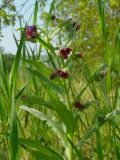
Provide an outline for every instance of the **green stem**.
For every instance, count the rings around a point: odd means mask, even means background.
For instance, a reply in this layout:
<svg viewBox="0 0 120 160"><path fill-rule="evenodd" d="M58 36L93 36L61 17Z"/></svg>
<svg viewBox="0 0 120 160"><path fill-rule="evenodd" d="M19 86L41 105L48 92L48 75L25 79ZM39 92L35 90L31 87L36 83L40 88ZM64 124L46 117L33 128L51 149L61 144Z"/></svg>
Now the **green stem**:
<svg viewBox="0 0 120 160"><path fill-rule="evenodd" d="M68 151L68 160L73 160L73 149L70 143L69 142ZM71 141L73 140L73 134L69 134L68 136Z"/></svg>
<svg viewBox="0 0 120 160"><path fill-rule="evenodd" d="M65 91L66 101L68 110L71 112L72 112L72 108L70 102L69 94L67 90L67 87L64 83ZM69 142L67 156L68 156L68 160L73 160L73 149L70 143ZM72 142L73 140L73 133L68 133L68 137Z"/></svg>

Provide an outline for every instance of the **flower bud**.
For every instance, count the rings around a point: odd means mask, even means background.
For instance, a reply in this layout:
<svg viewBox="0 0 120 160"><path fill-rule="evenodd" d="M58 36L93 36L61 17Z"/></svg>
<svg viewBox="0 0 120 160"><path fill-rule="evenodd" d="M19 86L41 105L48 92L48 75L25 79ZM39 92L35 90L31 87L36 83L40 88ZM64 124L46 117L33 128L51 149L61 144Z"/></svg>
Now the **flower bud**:
<svg viewBox="0 0 120 160"><path fill-rule="evenodd" d="M61 70L57 70L53 72L50 76L50 78L51 80L57 77L64 78L62 79L67 79L69 77L69 73L67 72L65 72Z"/></svg>
<svg viewBox="0 0 120 160"><path fill-rule="evenodd" d="M78 101L74 103L74 107L77 109L81 110L81 112L84 108L83 104L82 104Z"/></svg>

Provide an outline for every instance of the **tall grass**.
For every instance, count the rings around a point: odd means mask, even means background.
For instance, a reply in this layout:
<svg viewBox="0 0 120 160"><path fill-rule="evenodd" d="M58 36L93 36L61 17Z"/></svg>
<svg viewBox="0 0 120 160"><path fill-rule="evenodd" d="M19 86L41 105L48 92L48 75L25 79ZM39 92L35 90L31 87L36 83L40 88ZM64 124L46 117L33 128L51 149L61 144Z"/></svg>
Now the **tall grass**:
<svg viewBox="0 0 120 160"><path fill-rule="evenodd" d="M72 52L66 60L57 55L59 51L57 45L53 43L52 39L56 38L57 39L63 30L72 23L68 20L61 22L61 20L54 29L45 31L45 29L40 28L40 35L35 39L39 44L39 48L36 49L36 42L34 50L26 43L32 43L26 41L25 33L26 27L22 33L19 44L14 36L18 48L10 73L8 73L4 62L2 52L0 56L0 121L1 125L0 130L0 135L1 139L0 148L6 154L1 159L9 159L13 160L22 159L51 160L81 160L92 159L105 160L112 159L119 160L120 155L119 144L120 135L119 118L120 111L119 107L120 103L120 91L119 80L120 76L119 72L120 48L120 27L117 28L115 38L113 38L114 46L111 46L108 40L109 34L108 35L105 14L106 4L104 0L98 0L98 11L100 16L101 32L101 38L103 41L103 51L101 64L91 71L90 67L83 57L77 58L76 49L72 47ZM70 76L65 79L57 77L50 78L52 77L57 69L68 72ZM33 18L33 25L37 24L39 2L36 0ZM70 39L65 47L71 47L74 37L77 32L73 27ZM53 9L55 1L53 0L51 4L49 20ZM77 64L80 68L80 70L75 67ZM80 105L77 108L75 105L76 103ZM44 51L45 55L40 54ZM58 42L62 42L61 38Z"/></svg>

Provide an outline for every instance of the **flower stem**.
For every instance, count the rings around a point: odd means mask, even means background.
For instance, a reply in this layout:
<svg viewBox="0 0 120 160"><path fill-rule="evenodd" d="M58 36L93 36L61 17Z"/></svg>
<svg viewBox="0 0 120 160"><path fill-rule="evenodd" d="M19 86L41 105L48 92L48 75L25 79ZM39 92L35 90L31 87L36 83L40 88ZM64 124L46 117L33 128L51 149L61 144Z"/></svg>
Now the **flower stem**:
<svg viewBox="0 0 120 160"><path fill-rule="evenodd" d="M66 96L65 94L66 99L67 107L70 112L72 112L72 108L70 103L69 94L67 90L67 86L65 85L64 84L65 88L65 92ZM67 156L68 156L68 160L73 160L73 149L70 143L69 142ZM73 140L73 133L69 133L68 136L68 137L72 142Z"/></svg>
<svg viewBox="0 0 120 160"><path fill-rule="evenodd" d="M73 150L71 144L69 142L68 151L68 160L73 160ZM71 134L69 134L68 137L72 142L73 139L73 135Z"/></svg>

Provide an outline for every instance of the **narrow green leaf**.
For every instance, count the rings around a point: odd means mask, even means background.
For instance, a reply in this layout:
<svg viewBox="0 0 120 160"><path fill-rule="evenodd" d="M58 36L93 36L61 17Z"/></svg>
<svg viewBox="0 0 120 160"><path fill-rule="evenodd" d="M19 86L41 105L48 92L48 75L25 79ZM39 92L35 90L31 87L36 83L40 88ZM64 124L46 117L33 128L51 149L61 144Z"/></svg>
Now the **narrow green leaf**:
<svg viewBox="0 0 120 160"><path fill-rule="evenodd" d="M48 43L43 40L44 39L38 38L38 42L40 42L40 43L45 49L50 50L53 54L54 52L54 47Z"/></svg>
<svg viewBox="0 0 120 160"><path fill-rule="evenodd" d="M103 156L102 147L101 138L100 129L98 121L96 121L96 140L97 148L98 160L103 160Z"/></svg>
<svg viewBox="0 0 120 160"><path fill-rule="evenodd" d="M11 153L10 157L11 155L11 160L17 160L18 158L18 135L17 120L16 108L15 103L15 94L16 84L17 76L20 60L21 53L24 42L24 38L25 28L21 38L18 48L17 53L14 60L10 74L9 83L11 94L10 100L11 102L11 116L10 131L10 145Z"/></svg>
<svg viewBox="0 0 120 160"><path fill-rule="evenodd" d="M10 142L11 156L11 160L17 160L18 158L18 135L17 120L16 109L15 105L14 94L14 88L13 86L12 97L12 101L11 116L10 131Z"/></svg>
<svg viewBox="0 0 120 160"><path fill-rule="evenodd" d="M14 61L12 67L10 74L9 83L11 89L12 82L13 84L14 82L14 86L16 84L15 81L16 83L18 68L19 66L21 53L24 42L24 40L25 28L21 38L18 48Z"/></svg>
<svg viewBox="0 0 120 160"><path fill-rule="evenodd" d="M27 111L39 119L43 121L46 121L49 127L53 128L52 129L64 145L67 146L67 140L65 136L64 132L61 128L59 124L52 119L54 118L51 118L39 111L33 108L30 108L26 106L20 106L20 108L26 111Z"/></svg>
<svg viewBox="0 0 120 160"><path fill-rule="evenodd" d="M74 119L72 114L70 114L72 113L68 111L66 106L59 100L57 96L53 95L50 95L49 93L50 98L49 96L49 100L45 101L44 99L40 97L34 96L27 97L22 100L25 102L27 102L28 105L33 105L37 104L39 105L43 105L48 108L52 110L56 111L56 112L59 116L59 117L64 124L65 124L68 131L69 132L73 132L74 128Z"/></svg>
<svg viewBox="0 0 120 160"><path fill-rule="evenodd" d="M61 157L58 153L51 149L41 144L40 142L36 141L35 141L31 139L25 138L27 139L23 138L25 139L20 138L19 141L20 144L23 145L28 145L30 147L37 149L37 151L43 155L45 155L49 157L49 158L53 158L50 160L54 159L52 160L63 160L62 155ZM42 160L41 158L40 160Z"/></svg>
<svg viewBox="0 0 120 160"><path fill-rule="evenodd" d="M82 154L81 149L78 150L71 140L67 137L68 140L73 149L76 153L78 157L78 160L84 160L84 158Z"/></svg>
<svg viewBox="0 0 120 160"><path fill-rule="evenodd" d="M7 81L7 78L5 72L5 66L4 66L2 53L0 53L0 72L3 84L5 88L4 89L6 92L9 98L9 89Z"/></svg>
<svg viewBox="0 0 120 160"><path fill-rule="evenodd" d="M61 94L61 90L57 85L52 82L42 74L40 72L36 70L28 69L31 73L31 74L35 75L42 81L47 85L47 87L52 89L56 92L60 94Z"/></svg>
<svg viewBox="0 0 120 160"><path fill-rule="evenodd" d="M69 20L65 20L67 21L61 22L62 23L58 24L58 26L56 26L54 30L53 30L49 33L48 37L51 39L57 34L60 32L63 27L68 25L69 23L70 25L70 21Z"/></svg>
<svg viewBox="0 0 120 160"><path fill-rule="evenodd" d="M34 11L33 24L36 25L37 23L37 19L38 7L38 0L36 0L35 5Z"/></svg>
<svg viewBox="0 0 120 160"><path fill-rule="evenodd" d="M110 113L107 114L104 119L106 121L110 119L115 116L120 114L120 109L116 109Z"/></svg>

